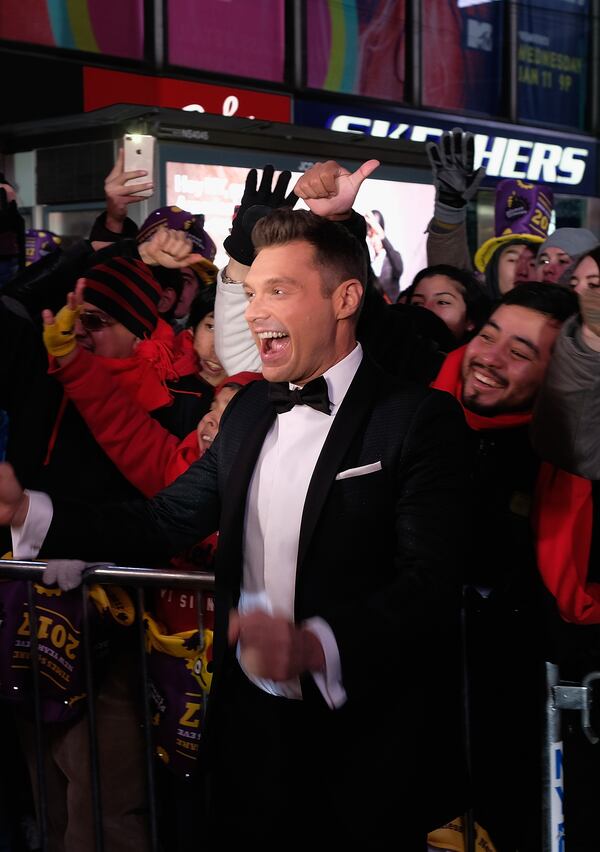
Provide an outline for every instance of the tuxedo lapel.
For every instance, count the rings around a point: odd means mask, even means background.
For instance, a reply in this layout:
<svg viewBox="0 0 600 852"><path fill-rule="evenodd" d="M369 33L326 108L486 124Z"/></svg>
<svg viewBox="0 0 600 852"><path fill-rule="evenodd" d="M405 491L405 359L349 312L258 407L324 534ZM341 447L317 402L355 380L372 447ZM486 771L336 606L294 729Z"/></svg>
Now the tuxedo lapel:
<svg viewBox="0 0 600 852"><path fill-rule="evenodd" d="M297 566L299 570L305 558L315 528L332 484L353 439L358 429L370 411L380 383L380 374L371 364L365 355L335 418L317 462L309 486L303 511L300 534Z"/></svg>

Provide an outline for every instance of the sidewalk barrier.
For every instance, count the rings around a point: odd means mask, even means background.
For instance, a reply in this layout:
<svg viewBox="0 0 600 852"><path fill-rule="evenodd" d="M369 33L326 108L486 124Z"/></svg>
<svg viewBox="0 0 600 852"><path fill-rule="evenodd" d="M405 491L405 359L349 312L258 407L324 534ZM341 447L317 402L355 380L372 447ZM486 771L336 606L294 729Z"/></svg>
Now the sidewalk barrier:
<svg viewBox="0 0 600 852"><path fill-rule="evenodd" d="M149 807L150 852L159 851L154 776L154 755L150 714L147 665L143 614L145 610L144 588L182 588L196 591L199 638L203 640L203 593L214 591L214 575L209 573L94 564L83 572L81 588L83 616L82 629L87 695L93 697L95 693L88 607L85 605L91 584L109 585L116 584L135 589L135 618L144 694L142 698L146 779ZM543 852L566 852L566 833L563 814L563 754L561 736L561 718L563 710L581 712L582 730L592 745L598 743L600 738L591 726L590 715L592 697L591 684L600 679L600 670L589 673L580 684L561 682L557 665L547 662L542 785ZM35 736L37 787L36 796L38 826L44 852L47 838L47 790L43 762L44 726L42 721L38 617L34 600L34 584L41 583L46 563L0 560L0 580L18 580L27 582L27 597L30 616L31 666ZM88 717L92 797L94 818L95 852L104 852L99 758L96 723L95 700L88 700ZM465 852L475 849L474 821L472 811L464 815ZM468 674L463 644L463 661L465 684L464 733L469 747L469 719ZM466 642L466 624L463 616L463 642Z"/></svg>
<svg viewBox="0 0 600 852"><path fill-rule="evenodd" d="M554 663L546 662L546 694L543 769L543 811L544 841L543 852L565 852L568 826L565 826L563 810L564 791L563 768L563 745L561 737L561 725L562 711L577 711L581 713L581 724L583 732L592 745L599 743L599 737L591 726L590 715L592 696L590 685L595 681L600 679L600 671L594 671L585 676L580 684L561 682L559 678L559 669Z"/></svg>
<svg viewBox="0 0 600 852"><path fill-rule="evenodd" d="M154 754L149 703L148 675L143 614L145 610L144 588L161 588L195 590L199 637L201 644L204 636L203 613L203 593L214 591L214 574L210 573L107 565L93 565L86 569L82 576L81 592L83 617L82 622L82 642L84 656L87 694L90 698L87 705L91 774L91 784L94 820L95 852L104 852L99 756L96 721L93 655L87 601L91 584L128 586L135 589L135 617L143 688L142 704L145 750L145 765L149 812L150 852L158 852L157 816L154 789ZM47 808L48 794L44 769L44 726L42 720L39 649L37 608L34 604L34 585L41 584L46 562L30 562L11 560L0 560L0 580L18 580L27 582L30 619L30 644L35 740L37 786L36 799L39 834L42 839L42 852L46 850L48 815Z"/></svg>

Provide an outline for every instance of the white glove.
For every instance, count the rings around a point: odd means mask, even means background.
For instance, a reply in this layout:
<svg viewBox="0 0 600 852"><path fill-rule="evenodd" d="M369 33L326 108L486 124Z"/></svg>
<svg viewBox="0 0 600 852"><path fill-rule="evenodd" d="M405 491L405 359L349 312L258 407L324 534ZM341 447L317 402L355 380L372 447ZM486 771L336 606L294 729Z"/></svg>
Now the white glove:
<svg viewBox="0 0 600 852"><path fill-rule="evenodd" d="M57 584L62 591L69 591L75 589L81 584L81 577L84 570L89 567L96 567L100 565L107 565L115 563L90 563L79 560L49 560L43 575L43 583L48 586Z"/></svg>

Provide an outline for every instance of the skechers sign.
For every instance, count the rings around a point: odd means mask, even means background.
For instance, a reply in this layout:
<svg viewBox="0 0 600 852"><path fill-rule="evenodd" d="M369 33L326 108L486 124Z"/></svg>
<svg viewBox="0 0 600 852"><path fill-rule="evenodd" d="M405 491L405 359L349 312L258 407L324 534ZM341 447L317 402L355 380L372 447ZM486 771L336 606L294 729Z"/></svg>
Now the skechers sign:
<svg viewBox="0 0 600 852"><path fill-rule="evenodd" d="M297 100L295 104L295 123L322 127L341 132L358 133L391 140L402 139L420 143L439 138L443 130L458 126L475 133L475 154L476 166L485 165L488 179L514 178L557 185L556 191L584 195L596 195L597 149L595 141L586 137L540 131L523 130L516 126L489 126L458 117L451 121L441 120L437 115L420 113L418 119L431 121L431 125L413 123L416 117L397 113L389 114L344 112L327 105ZM512 135L518 131L518 138Z"/></svg>

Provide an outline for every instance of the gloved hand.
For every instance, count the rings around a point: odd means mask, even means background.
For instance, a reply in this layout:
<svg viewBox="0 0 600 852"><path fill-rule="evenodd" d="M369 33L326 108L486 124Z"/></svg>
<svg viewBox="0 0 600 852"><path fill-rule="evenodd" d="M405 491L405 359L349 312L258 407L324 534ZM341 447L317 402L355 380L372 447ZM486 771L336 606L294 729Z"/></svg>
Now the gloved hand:
<svg viewBox="0 0 600 852"><path fill-rule="evenodd" d="M81 309L78 304L74 293L68 293L68 303L54 316L50 310L43 310L43 319L44 323L43 334L44 343L49 354L58 357L63 357L71 353L76 348L75 329L75 323Z"/></svg>
<svg viewBox="0 0 600 852"><path fill-rule="evenodd" d="M48 586L56 584L62 591L69 591L78 587L81 583L82 573L86 568L110 565L115 563L97 562L85 562L81 560L59 559L54 560L49 560L43 574L43 583Z"/></svg>
<svg viewBox="0 0 600 852"><path fill-rule="evenodd" d="M43 574L43 581L44 585L49 586L57 584L61 590L67 591L74 589L80 585L82 572L86 568L88 563L80 560L49 560L46 568Z"/></svg>
<svg viewBox="0 0 600 852"><path fill-rule="evenodd" d="M474 170L474 135L454 127L452 131L444 131L439 142L428 141L426 149L431 165L436 193L436 201L453 208L463 208L476 194L486 171L484 167Z"/></svg>
<svg viewBox="0 0 600 852"><path fill-rule="evenodd" d="M257 169L251 169L248 174L242 199L237 214L233 220L231 232L224 242L225 251L233 259L246 266L250 266L254 259L254 249L251 238L252 229L258 220L272 210L281 207L293 207L298 199L292 190L286 197L286 192L291 176L290 171L286 170L281 172L274 187L272 188L274 169L273 165L266 165L263 170L262 178L257 190Z"/></svg>

